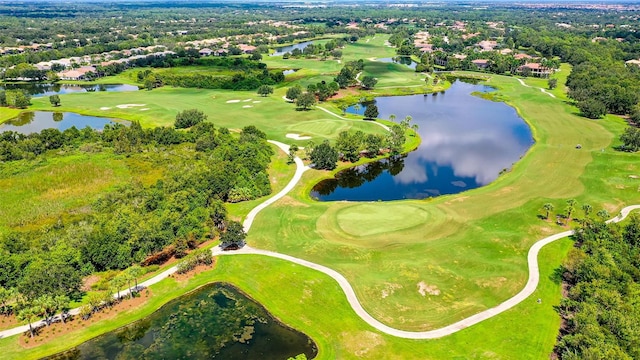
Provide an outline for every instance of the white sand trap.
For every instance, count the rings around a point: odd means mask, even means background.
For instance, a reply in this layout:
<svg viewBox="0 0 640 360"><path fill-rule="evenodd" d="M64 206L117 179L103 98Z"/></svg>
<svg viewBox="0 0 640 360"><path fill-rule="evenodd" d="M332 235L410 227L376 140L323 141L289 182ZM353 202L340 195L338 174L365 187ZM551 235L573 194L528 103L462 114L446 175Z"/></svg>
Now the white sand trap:
<svg viewBox="0 0 640 360"><path fill-rule="evenodd" d="M148 108L142 108L144 109L140 109L140 111L146 111L150 109Z"/></svg>
<svg viewBox="0 0 640 360"><path fill-rule="evenodd" d="M243 108L250 108L254 107L250 105L247 105L243 106Z"/></svg>
<svg viewBox="0 0 640 360"><path fill-rule="evenodd" d="M122 109L126 109L134 107L141 107L147 105L145 104L119 104L121 105L116 105L117 108Z"/></svg>
<svg viewBox="0 0 640 360"><path fill-rule="evenodd" d="M112 108L108 107L101 107L100 110L106 111L104 110L109 110Z"/></svg>
<svg viewBox="0 0 640 360"><path fill-rule="evenodd" d="M249 102L253 100L251 99L245 99L247 100L243 100L243 102Z"/></svg>
<svg viewBox="0 0 640 360"><path fill-rule="evenodd" d="M227 101L225 102L227 103L238 103L242 100L229 100Z"/></svg>
<svg viewBox="0 0 640 360"><path fill-rule="evenodd" d="M285 135L288 139L289 138L296 140L308 140L312 138L309 136L301 136L298 134L293 133L289 133Z"/></svg>
<svg viewBox="0 0 640 360"><path fill-rule="evenodd" d="M261 103L261 101L253 101L252 103L254 104Z"/></svg>

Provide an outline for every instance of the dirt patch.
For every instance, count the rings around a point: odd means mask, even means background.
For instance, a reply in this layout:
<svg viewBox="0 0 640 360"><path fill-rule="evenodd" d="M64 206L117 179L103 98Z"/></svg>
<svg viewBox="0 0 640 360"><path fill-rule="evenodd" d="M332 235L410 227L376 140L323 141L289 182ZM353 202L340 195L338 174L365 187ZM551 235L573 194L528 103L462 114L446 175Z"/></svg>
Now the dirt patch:
<svg viewBox="0 0 640 360"><path fill-rule="evenodd" d="M445 205L449 205L453 203L462 202L463 202L470 197L468 196L460 196L444 203Z"/></svg>
<svg viewBox="0 0 640 360"><path fill-rule="evenodd" d="M385 342L381 335L367 331L363 331L355 333L348 333L346 332L341 334L341 343L345 345L345 350L353 354L358 357L365 357L366 355L377 347L385 344Z"/></svg>
<svg viewBox="0 0 640 360"><path fill-rule="evenodd" d="M385 287L381 292L381 296L383 299L393 294L394 294L395 290L400 289L404 286L394 283L387 283L389 282L385 283Z"/></svg>
<svg viewBox="0 0 640 360"><path fill-rule="evenodd" d="M290 196L284 196L284 197L277 201L273 206L278 206L278 207L282 206L291 207L289 206L298 207L309 207L309 205L303 203L295 199Z"/></svg>
<svg viewBox="0 0 640 360"><path fill-rule="evenodd" d="M101 280L100 276L95 275L91 275L86 277L83 279L83 284L81 288L82 291L90 291L92 286L93 285L99 281Z"/></svg>
<svg viewBox="0 0 640 360"><path fill-rule="evenodd" d="M15 315L8 316L0 315L0 330L9 329L15 327L19 325L19 321L16 319Z"/></svg>
<svg viewBox="0 0 640 360"><path fill-rule="evenodd" d="M339 90L339 92L331 98L333 100L343 98L349 96L357 95L360 93L359 92L356 87L350 87L348 88Z"/></svg>
<svg viewBox="0 0 640 360"><path fill-rule="evenodd" d="M493 278L475 281L477 285L483 288L500 288L504 286L504 283L508 280L504 277L496 277L498 278Z"/></svg>
<svg viewBox="0 0 640 360"><path fill-rule="evenodd" d="M424 282L425 281L421 281L417 284L418 290L418 291L423 297L427 295L428 294L433 296L437 296L441 293L437 286L433 285L429 285Z"/></svg>
<svg viewBox="0 0 640 360"><path fill-rule="evenodd" d="M87 320L82 320L78 315L64 323L60 321L52 324L48 327L44 326L38 329L38 333L34 338L30 338L29 330L19 337L19 345L24 348L32 348L49 342L60 337L65 337L70 333L86 327L91 324L107 319L112 319L119 313L123 311L130 311L139 307L148 301L152 294L149 289L143 289L139 296L132 299L127 298L111 308L106 308L94 314Z"/></svg>

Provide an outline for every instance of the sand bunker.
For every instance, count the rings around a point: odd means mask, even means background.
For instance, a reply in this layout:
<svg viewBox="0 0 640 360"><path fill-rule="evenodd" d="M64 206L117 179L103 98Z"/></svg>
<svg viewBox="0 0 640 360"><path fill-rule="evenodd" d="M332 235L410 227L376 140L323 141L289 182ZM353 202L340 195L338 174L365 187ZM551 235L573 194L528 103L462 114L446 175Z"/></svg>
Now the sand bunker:
<svg viewBox="0 0 640 360"><path fill-rule="evenodd" d="M229 100L227 101L225 102L227 103L238 103L242 100Z"/></svg>
<svg viewBox="0 0 640 360"><path fill-rule="evenodd" d="M254 101L251 103L256 104L262 102L260 101Z"/></svg>
<svg viewBox="0 0 640 360"><path fill-rule="evenodd" d="M243 106L243 108L250 108L254 107L250 105L247 105Z"/></svg>
<svg viewBox="0 0 640 360"><path fill-rule="evenodd" d="M296 140L308 140L312 138L309 136L302 136L298 134L293 133L289 133L285 135L288 139L289 138Z"/></svg>
<svg viewBox="0 0 640 360"><path fill-rule="evenodd" d="M247 100L243 100L243 102L248 102L253 100L251 99L245 99Z"/></svg>
<svg viewBox="0 0 640 360"><path fill-rule="evenodd" d="M148 108L142 108L144 109L140 109L140 111L146 111L150 109Z"/></svg>
<svg viewBox="0 0 640 360"><path fill-rule="evenodd" d="M109 110L112 108L108 107L101 107L100 110L106 111L104 110Z"/></svg>
<svg viewBox="0 0 640 360"><path fill-rule="evenodd" d="M117 108L122 109L126 109L136 107L141 107L147 105L145 104L119 104L121 105L116 105Z"/></svg>

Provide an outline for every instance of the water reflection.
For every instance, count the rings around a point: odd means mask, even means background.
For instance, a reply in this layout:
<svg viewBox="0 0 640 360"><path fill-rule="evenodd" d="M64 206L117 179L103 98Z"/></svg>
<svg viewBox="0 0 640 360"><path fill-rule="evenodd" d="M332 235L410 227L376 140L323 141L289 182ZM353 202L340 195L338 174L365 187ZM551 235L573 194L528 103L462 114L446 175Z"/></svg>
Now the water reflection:
<svg viewBox="0 0 640 360"><path fill-rule="evenodd" d="M376 59L376 61L387 63L393 63L405 65L411 69L416 69L417 63L410 58L412 57L404 56L397 56L399 57L381 58Z"/></svg>
<svg viewBox="0 0 640 360"><path fill-rule="evenodd" d="M8 131L12 131L24 134L37 133L48 128L54 128L63 131L74 126L79 130L88 126L96 130L102 130L106 124L110 124L114 123L111 119L65 112L50 112L38 111L32 112L22 112L19 116L0 125L0 132ZM121 120L119 122L127 125L131 123L127 121Z"/></svg>
<svg viewBox="0 0 640 360"><path fill-rule="evenodd" d="M421 198L455 193L485 185L495 180L504 169L510 169L533 143L530 129L512 108L502 103L491 102L471 95L472 91L492 91L489 87L460 82L455 82L445 95L419 95L377 98L375 101L380 113L379 118L389 119L393 113L397 123L409 115L418 126L422 142L419 147L404 158L402 170L395 175L384 170L374 181L367 182L358 187L344 188L338 184L332 193L317 193L320 200L388 200L408 198ZM366 107L365 103L360 109L351 106L347 111L362 114Z"/></svg>
<svg viewBox="0 0 640 360"><path fill-rule="evenodd" d="M10 90L21 89L26 91L34 97L42 97L57 94L64 94L86 92L94 92L98 91L113 92L134 91L138 91L138 86L121 84L117 85L106 85L102 84L90 85L80 85L60 84L56 83L52 84L31 83L29 84L7 84L0 86L0 90Z"/></svg>
<svg viewBox="0 0 640 360"><path fill-rule="evenodd" d="M277 47L275 52L270 55L271 56L281 56L288 52L290 53L291 52L295 49L299 49L301 51L305 49L308 45L313 43L313 41L308 41L304 42L287 46Z"/></svg>

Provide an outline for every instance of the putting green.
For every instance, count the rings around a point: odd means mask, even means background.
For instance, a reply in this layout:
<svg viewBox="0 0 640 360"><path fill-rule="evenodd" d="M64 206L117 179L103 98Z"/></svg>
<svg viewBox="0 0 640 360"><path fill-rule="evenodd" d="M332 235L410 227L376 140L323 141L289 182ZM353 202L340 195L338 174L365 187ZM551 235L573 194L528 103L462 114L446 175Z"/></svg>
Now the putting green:
<svg viewBox="0 0 640 360"><path fill-rule="evenodd" d="M342 209L336 213L337 222L340 228L345 232L351 235L360 237L394 232L414 227L426 222L429 217L427 212L420 208L414 206L402 204L395 204L391 205L372 203L374 204L361 204Z"/></svg>

